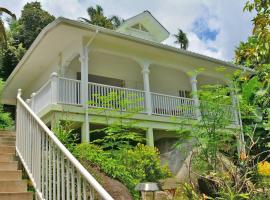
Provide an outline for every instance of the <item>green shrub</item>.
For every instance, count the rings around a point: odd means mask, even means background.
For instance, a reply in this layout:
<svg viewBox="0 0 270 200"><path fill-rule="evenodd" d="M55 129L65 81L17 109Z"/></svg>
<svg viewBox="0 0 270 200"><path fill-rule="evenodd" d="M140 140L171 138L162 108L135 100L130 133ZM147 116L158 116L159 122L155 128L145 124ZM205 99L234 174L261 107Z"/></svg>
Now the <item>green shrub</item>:
<svg viewBox="0 0 270 200"><path fill-rule="evenodd" d="M57 124L56 128L53 129L53 133L54 132L56 136L65 147L71 152L73 152L74 149L78 140L77 136L70 127L70 123L68 122L61 122Z"/></svg>
<svg viewBox="0 0 270 200"><path fill-rule="evenodd" d="M14 125L14 121L12 119L10 115L10 113L7 113L3 111L2 105L0 105L0 128L1 130L5 130L9 129Z"/></svg>
<svg viewBox="0 0 270 200"><path fill-rule="evenodd" d="M10 115L10 113L4 112L3 105L0 105L0 128L1 130L5 130L9 129L14 125L14 121L12 119ZM1 96L4 86L4 80L3 82L1 78L0 81L0 94Z"/></svg>
<svg viewBox="0 0 270 200"><path fill-rule="evenodd" d="M159 154L156 148L150 147L140 144L139 144L133 149L124 149L113 151L104 151L101 147L95 146L97 145L83 143L76 147L73 153L79 160L84 161L88 161L95 166L97 166L105 173L110 177L118 180L124 184L129 190L135 199L139 199L139 193L136 191L134 189L137 184L141 182L152 181L157 181L160 179L170 176L170 173L167 167L161 166L159 158Z"/></svg>
<svg viewBox="0 0 270 200"><path fill-rule="evenodd" d="M171 175L167 167L168 166L162 166L160 162L159 153L158 149L148 146L142 144L138 144L134 149L124 149L120 150L118 154L116 154L116 158L121 161L124 165L128 167L133 177L137 179L141 182L156 182L161 179L165 178Z"/></svg>

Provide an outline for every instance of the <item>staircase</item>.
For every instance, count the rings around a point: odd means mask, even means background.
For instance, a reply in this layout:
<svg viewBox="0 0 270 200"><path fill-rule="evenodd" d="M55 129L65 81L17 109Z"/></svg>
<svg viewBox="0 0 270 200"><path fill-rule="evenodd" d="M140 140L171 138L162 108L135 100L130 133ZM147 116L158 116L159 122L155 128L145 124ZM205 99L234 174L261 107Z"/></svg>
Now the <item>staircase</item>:
<svg viewBox="0 0 270 200"><path fill-rule="evenodd" d="M22 180L22 171L18 169L18 162L16 161L15 154L15 140L16 136L14 132L0 131L0 200L31 200L33 199L33 195L31 192L27 192L27 180Z"/></svg>

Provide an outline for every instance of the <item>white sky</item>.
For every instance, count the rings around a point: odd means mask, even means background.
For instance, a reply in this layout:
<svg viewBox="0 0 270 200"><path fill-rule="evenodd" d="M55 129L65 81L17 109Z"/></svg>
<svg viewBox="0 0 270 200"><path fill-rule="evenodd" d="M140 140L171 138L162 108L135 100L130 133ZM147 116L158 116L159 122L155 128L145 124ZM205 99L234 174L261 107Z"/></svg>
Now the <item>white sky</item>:
<svg viewBox="0 0 270 200"><path fill-rule="evenodd" d="M98 4L103 7L106 16L115 15L125 19L133 16L145 10L149 10L171 34L175 34L179 28L186 32L190 43L188 50L224 60L232 60L234 55L234 50L240 41L245 41L250 34L252 29L251 14L247 13L243 13L243 8L246 0L161 0L40 0L44 9L57 17L61 16L73 19L80 17L87 17L86 9L91 6ZM6 7L19 16L22 8L25 3L32 0L0 0L0 7ZM173 36L164 42L170 45L175 45ZM210 33L215 33L213 38Z"/></svg>

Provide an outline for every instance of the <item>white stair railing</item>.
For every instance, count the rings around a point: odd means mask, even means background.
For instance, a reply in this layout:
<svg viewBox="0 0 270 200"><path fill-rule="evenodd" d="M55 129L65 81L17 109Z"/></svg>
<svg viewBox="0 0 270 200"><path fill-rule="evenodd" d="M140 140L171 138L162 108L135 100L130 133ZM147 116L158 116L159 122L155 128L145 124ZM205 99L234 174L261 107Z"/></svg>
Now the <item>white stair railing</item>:
<svg viewBox="0 0 270 200"><path fill-rule="evenodd" d="M106 191L84 167L80 163L65 147L57 138L54 134L31 109L24 101L21 97L21 90L19 90L17 97L17 108L16 131L16 151L23 164L25 169L29 176L35 189L37 198L43 200L88 200L102 199L109 200L114 200Z"/></svg>

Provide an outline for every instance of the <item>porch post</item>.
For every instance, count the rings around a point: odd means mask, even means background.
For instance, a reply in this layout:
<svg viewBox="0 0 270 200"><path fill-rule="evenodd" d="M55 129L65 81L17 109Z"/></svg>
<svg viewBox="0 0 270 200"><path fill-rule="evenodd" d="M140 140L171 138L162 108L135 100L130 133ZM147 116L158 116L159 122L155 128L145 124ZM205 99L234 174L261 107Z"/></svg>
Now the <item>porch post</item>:
<svg viewBox="0 0 270 200"><path fill-rule="evenodd" d="M147 128L146 137L146 144L149 146L154 147L154 139L153 128Z"/></svg>
<svg viewBox="0 0 270 200"><path fill-rule="evenodd" d="M30 103L31 101L31 106L30 106L34 112L36 111L35 104L35 97L36 93L32 93L31 95L31 99Z"/></svg>
<svg viewBox="0 0 270 200"><path fill-rule="evenodd" d="M56 72L54 72L52 73L50 79L51 77L51 103L53 104L57 104L58 98L58 85L57 76L58 76Z"/></svg>
<svg viewBox="0 0 270 200"><path fill-rule="evenodd" d="M198 76L194 75L192 77L191 75L190 82L191 80L192 96L193 101L194 99L195 110L195 114L197 119L200 120L201 120L200 104L198 96L197 81L197 77Z"/></svg>
<svg viewBox="0 0 270 200"><path fill-rule="evenodd" d="M145 95L146 111L149 116L150 115L152 114L152 105L151 98L150 87L149 76L150 72L149 68L150 64L145 62L142 65L142 71L143 77L144 89Z"/></svg>
<svg viewBox="0 0 270 200"><path fill-rule="evenodd" d="M89 143L90 139L89 134L89 125L88 106L88 65L88 48L85 46L83 46L80 53L81 71L81 103L85 111L85 118L83 124L82 122L81 137L83 142L85 142Z"/></svg>

